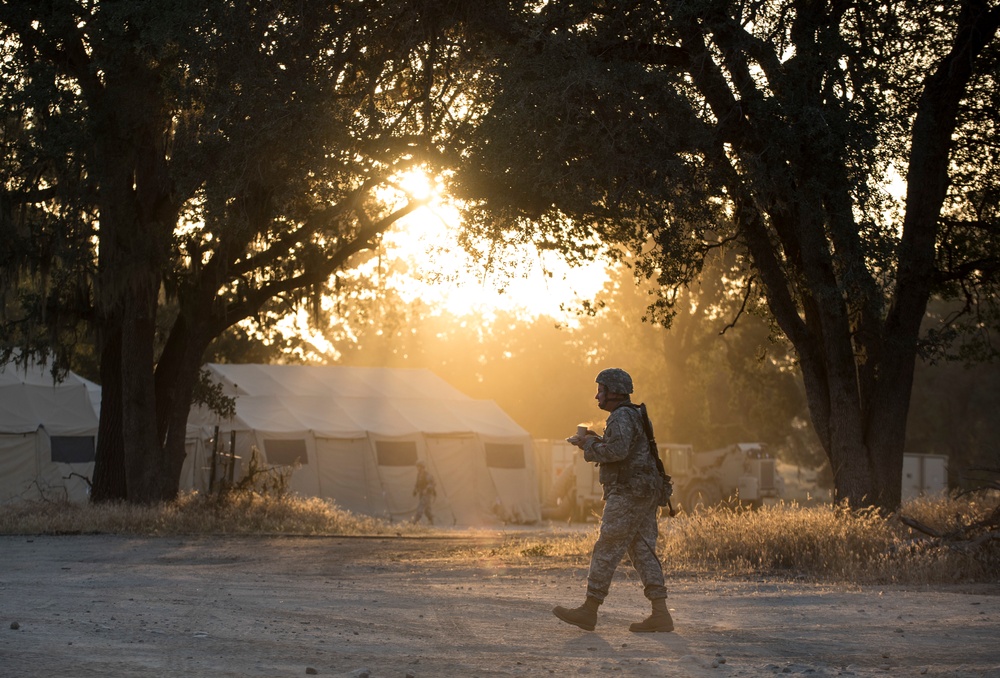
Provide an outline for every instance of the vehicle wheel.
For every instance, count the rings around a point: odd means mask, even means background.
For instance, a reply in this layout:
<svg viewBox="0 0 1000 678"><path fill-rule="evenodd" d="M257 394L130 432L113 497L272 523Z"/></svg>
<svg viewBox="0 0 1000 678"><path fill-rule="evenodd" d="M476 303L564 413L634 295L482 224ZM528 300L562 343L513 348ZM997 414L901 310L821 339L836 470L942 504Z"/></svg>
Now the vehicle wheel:
<svg viewBox="0 0 1000 678"><path fill-rule="evenodd" d="M683 496L682 505L687 512L693 512L700 509L717 505L721 502L722 498L721 492L716 485L705 481L700 481L692 484L686 488Z"/></svg>

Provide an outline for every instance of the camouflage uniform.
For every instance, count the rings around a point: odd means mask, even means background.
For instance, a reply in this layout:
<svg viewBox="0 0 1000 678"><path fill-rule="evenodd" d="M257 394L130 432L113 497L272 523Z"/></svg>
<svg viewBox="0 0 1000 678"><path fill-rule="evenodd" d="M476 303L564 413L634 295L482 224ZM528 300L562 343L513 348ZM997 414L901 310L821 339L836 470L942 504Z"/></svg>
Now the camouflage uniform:
<svg viewBox="0 0 1000 678"><path fill-rule="evenodd" d="M436 495L435 483L433 478L426 469L424 465L420 463L417 468L418 472L417 478L413 494L418 496L418 505L414 516L412 522L417 523L425 515L430 524L434 523L431 506Z"/></svg>
<svg viewBox="0 0 1000 678"><path fill-rule="evenodd" d="M641 414L627 401L615 409L608 415L604 437L590 437L584 441L584 458L600 465L600 480L604 489L605 506L598 539L594 547L588 579L587 595L601 601L606 598L616 567L626 552L643 583L645 596L651 600L667 597L661 565L655 553L658 534L657 515L657 498L660 482L658 471L650 454Z"/></svg>

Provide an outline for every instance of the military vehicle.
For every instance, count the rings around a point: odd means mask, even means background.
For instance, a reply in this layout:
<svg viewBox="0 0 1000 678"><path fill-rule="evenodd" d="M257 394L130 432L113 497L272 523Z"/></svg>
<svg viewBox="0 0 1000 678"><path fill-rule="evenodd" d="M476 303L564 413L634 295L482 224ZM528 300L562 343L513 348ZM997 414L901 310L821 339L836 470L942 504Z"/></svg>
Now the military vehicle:
<svg viewBox="0 0 1000 678"><path fill-rule="evenodd" d="M777 462L762 443L739 443L704 452L694 452L692 445L659 444L659 451L667 473L672 477L674 488L672 502L675 508L690 511L728 501L758 506L783 499L784 482L777 471ZM543 518L583 521L600 515L603 506L602 489L599 482L597 465L585 461L581 450L564 441L552 440L535 440Z"/></svg>

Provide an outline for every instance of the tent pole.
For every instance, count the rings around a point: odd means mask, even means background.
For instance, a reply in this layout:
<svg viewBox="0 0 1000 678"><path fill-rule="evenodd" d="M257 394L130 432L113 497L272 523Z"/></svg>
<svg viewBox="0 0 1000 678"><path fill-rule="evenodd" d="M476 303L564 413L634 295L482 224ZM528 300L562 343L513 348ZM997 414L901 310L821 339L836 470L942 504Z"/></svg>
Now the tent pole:
<svg viewBox="0 0 1000 678"><path fill-rule="evenodd" d="M228 482L231 487L234 483L235 465L236 453L236 431L232 430L230 434L230 455L228 473L229 477Z"/></svg>
<svg viewBox="0 0 1000 678"><path fill-rule="evenodd" d="M215 488L217 468L217 460L219 436L219 427L215 425L214 430L212 452L210 467L209 494L212 494Z"/></svg>

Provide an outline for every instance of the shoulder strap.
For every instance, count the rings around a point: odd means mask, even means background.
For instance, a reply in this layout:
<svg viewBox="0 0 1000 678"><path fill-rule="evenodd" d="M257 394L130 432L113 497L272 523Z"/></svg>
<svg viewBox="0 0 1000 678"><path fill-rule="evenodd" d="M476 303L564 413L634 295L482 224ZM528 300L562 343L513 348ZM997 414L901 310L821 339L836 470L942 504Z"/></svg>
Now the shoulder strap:
<svg viewBox="0 0 1000 678"><path fill-rule="evenodd" d="M662 463L659 458L654 435L645 404L643 403L637 404L630 402L623 404L638 412L641 417L644 432L646 435L649 446L650 453L656 460L658 467L662 467Z"/></svg>
<svg viewBox="0 0 1000 678"><path fill-rule="evenodd" d="M657 446L645 404L641 403L637 406L632 405L638 410L642 417L644 429L648 440L649 451L654 460L657 469L667 486L670 487L671 480L670 476L666 474L665 468L659 454ZM672 505L669 494L665 500L671 517L675 516L676 512Z"/></svg>
<svg viewBox="0 0 1000 678"><path fill-rule="evenodd" d="M650 420L649 419L647 409L644 403L637 404L629 403L632 407L638 411L642 418L642 420L644 431L650 444L651 453L656 444Z"/></svg>

